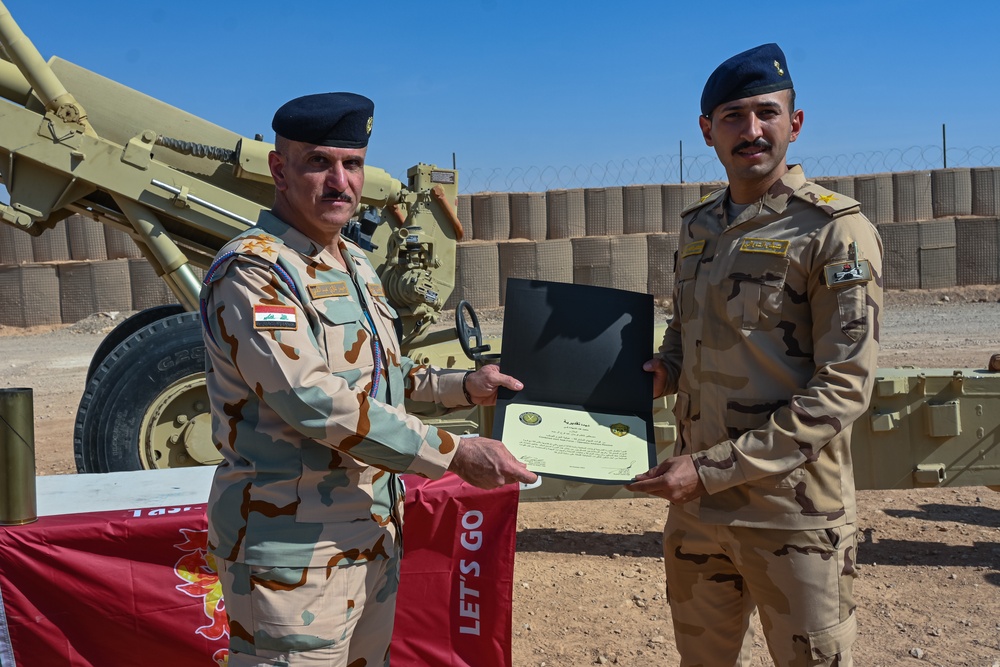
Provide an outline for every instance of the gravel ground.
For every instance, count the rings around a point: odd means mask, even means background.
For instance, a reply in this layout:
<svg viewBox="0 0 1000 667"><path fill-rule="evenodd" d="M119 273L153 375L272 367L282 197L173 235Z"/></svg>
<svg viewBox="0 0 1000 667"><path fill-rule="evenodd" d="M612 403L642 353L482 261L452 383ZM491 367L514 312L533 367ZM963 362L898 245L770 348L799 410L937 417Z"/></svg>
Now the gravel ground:
<svg viewBox="0 0 1000 667"><path fill-rule="evenodd" d="M860 574L857 584L859 638L855 648L855 664L866 667L917 665L1000 667L1000 495L982 487L859 492ZM667 510L666 502L652 499L523 503L519 509L514 591L513 665L556 667L601 664L645 666L678 664L664 591L660 534ZM39 474L73 473L72 426L90 359L105 333L128 313L96 315L70 327L25 330L0 327L0 387L33 387L37 469ZM881 366L984 368L991 354L1000 352L1000 286L888 293L883 321ZM484 336L500 334L500 311L479 313ZM759 637L754 650L754 665L771 664Z"/></svg>

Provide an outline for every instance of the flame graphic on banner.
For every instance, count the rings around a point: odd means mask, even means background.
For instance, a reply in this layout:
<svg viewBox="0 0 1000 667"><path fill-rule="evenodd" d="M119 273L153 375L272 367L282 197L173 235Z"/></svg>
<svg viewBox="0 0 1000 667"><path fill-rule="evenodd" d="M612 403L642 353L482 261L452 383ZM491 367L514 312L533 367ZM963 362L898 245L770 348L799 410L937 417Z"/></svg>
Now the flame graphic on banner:
<svg viewBox="0 0 1000 667"><path fill-rule="evenodd" d="M203 611L210 622L196 630L196 634L213 641L229 637L228 622L222 592L214 562L214 558L207 550L207 530L179 529L185 540L173 546L184 553L175 564L174 573L186 583L177 585L176 589L191 597L203 599ZM220 649L213 654L212 659L220 667L228 664L228 649Z"/></svg>

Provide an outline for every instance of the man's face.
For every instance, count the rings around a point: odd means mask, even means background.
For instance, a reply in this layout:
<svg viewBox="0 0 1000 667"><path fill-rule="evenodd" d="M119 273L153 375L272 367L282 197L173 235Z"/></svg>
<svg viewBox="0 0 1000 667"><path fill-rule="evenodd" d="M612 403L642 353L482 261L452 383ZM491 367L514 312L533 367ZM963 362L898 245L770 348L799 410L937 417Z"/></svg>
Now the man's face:
<svg viewBox="0 0 1000 667"><path fill-rule="evenodd" d="M364 182L364 163L366 148L336 148L280 139L276 143L276 149L269 156L269 165L277 189L276 208L288 222L314 240L323 242L343 229L354 214L359 204Z"/></svg>
<svg viewBox="0 0 1000 667"><path fill-rule="evenodd" d="M785 161L788 144L796 140L804 118L801 110L791 111L791 90L783 90L724 103L716 107L709 118L702 116L699 121L707 145L714 147L731 183L774 182L788 170Z"/></svg>

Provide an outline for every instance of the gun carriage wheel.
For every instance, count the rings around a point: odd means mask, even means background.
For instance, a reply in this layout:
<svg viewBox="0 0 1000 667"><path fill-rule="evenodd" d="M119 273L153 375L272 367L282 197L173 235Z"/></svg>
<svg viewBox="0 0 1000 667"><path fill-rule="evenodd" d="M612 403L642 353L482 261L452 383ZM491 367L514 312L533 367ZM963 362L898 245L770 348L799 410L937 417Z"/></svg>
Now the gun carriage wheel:
<svg viewBox="0 0 1000 667"><path fill-rule="evenodd" d="M182 313L167 316L140 327L123 338L95 369L80 402L74 433L74 450L78 472L99 472L167 468L216 464L220 457L212 443L207 394L204 385L204 347L198 313Z"/></svg>

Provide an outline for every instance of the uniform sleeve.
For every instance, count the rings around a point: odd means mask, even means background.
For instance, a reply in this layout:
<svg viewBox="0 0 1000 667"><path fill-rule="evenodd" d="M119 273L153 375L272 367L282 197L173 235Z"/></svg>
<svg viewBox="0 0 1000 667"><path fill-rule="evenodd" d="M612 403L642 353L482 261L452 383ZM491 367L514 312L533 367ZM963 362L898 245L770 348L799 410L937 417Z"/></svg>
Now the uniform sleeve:
<svg viewBox="0 0 1000 667"><path fill-rule="evenodd" d="M240 257L229 264L224 275L214 280L206 296L206 323L212 335L206 344L218 346L220 355L229 361L246 386L282 420L304 436L345 453L370 465L394 472L410 472L433 478L440 477L448 468L457 448L457 437L443 430L429 427L403 410L373 399L364 390L351 388L347 381L335 373L327 361L322 342L317 340L309 325L301 303L274 274L269 266L252 258ZM294 308L295 328L256 330L254 319L254 306L281 306Z"/></svg>
<svg viewBox="0 0 1000 667"><path fill-rule="evenodd" d="M405 397L415 401L436 403L446 408L453 408L471 405L466 399L463 389L463 382L466 371L446 369L414 363L409 357L403 357L401 365L403 374L405 378Z"/></svg>
<svg viewBox="0 0 1000 667"><path fill-rule="evenodd" d="M683 356L679 320L677 306L678 298L676 280L673 295L674 308L659 349L658 355L667 370L667 379L663 396L673 394L678 391L679 379L683 362Z"/></svg>
<svg viewBox="0 0 1000 667"><path fill-rule="evenodd" d="M816 458L823 447L866 412L872 392L876 368L883 294L881 241L871 224L863 216L855 214L836 219L826 226L817 239L808 278L809 311L812 319L812 340L815 371L807 385L792 395L788 403L774 411L762 427L746 432L734 440L723 441L695 455L695 464L708 492L713 493L756 479L787 472ZM825 266L848 261L851 242L857 242L862 258L870 263L872 280L831 288L825 283Z"/></svg>

